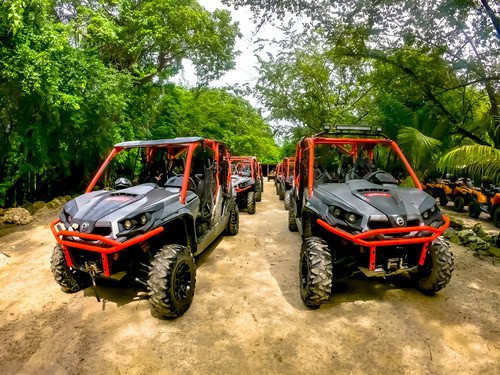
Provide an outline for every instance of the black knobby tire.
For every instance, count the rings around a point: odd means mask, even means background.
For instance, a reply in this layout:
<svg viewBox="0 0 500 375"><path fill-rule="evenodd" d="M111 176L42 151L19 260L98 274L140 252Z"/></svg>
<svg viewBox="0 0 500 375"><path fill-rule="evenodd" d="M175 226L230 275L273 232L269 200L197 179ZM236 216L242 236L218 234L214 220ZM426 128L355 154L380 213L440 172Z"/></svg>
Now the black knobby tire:
<svg viewBox="0 0 500 375"><path fill-rule="evenodd" d="M500 228L500 206L496 206L492 211L491 217L495 226L498 228Z"/></svg>
<svg viewBox="0 0 500 375"><path fill-rule="evenodd" d="M262 198L263 185L262 182L258 182L257 186L256 187L255 198L256 196L256 202L261 202Z"/></svg>
<svg viewBox="0 0 500 375"><path fill-rule="evenodd" d="M290 206L291 195L291 191L290 190L286 190L288 191L285 191L284 200L284 206L285 210L289 210Z"/></svg>
<svg viewBox="0 0 500 375"><path fill-rule="evenodd" d="M468 206L468 215L473 218L477 218L479 217L481 212L479 203L475 200L471 200Z"/></svg>
<svg viewBox="0 0 500 375"><path fill-rule="evenodd" d="M300 269L299 274L300 280L300 291L301 297L306 306L313 308L317 308L323 303L328 301L331 295L333 278L333 271L330 251L326 242L318 237L308 237L303 242L300 255Z"/></svg>
<svg viewBox="0 0 500 375"><path fill-rule="evenodd" d="M454 210L457 212L463 212L465 205L465 200L463 196L462 196L459 195L455 197L454 202Z"/></svg>
<svg viewBox="0 0 500 375"><path fill-rule="evenodd" d="M51 270L55 280L61 287L64 292L69 293L74 293L79 291L90 285L90 277L88 275L69 267L68 265L61 245L57 244L54 248L51 258Z"/></svg>
<svg viewBox="0 0 500 375"><path fill-rule="evenodd" d="M262 177L260 180L260 189L262 194L264 191L264 180Z"/></svg>
<svg viewBox="0 0 500 375"><path fill-rule="evenodd" d="M279 185L279 198L280 200L284 200L285 196L285 191L281 185Z"/></svg>
<svg viewBox="0 0 500 375"><path fill-rule="evenodd" d="M298 230L297 224L296 221L296 206L293 201L292 203L291 201L290 206L288 212L288 229L293 232L297 232Z"/></svg>
<svg viewBox="0 0 500 375"><path fill-rule="evenodd" d="M256 210L256 201L255 192L253 191L249 191L247 195L247 210L249 214L255 214Z"/></svg>
<svg viewBox="0 0 500 375"><path fill-rule="evenodd" d="M151 303L154 309L161 315L168 318L174 318L183 315L187 310L191 304L194 295L196 279L196 271L194 258L189 248L181 245L172 244L164 246L155 256L151 268L147 284Z"/></svg>
<svg viewBox="0 0 500 375"><path fill-rule="evenodd" d="M445 207L447 206L448 200L446 195L443 189L439 193L439 200L440 206Z"/></svg>
<svg viewBox="0 0 500 375"><path fill-rule="evenodd" d="M454 267L454 257L450 250L448 245L443 238L438 237L429 248L424 265L418 267L418 287L424 294L433 294L444 288L450 281Z"/></svg>
<svg viewBox="0 0 500 375"><path fill-rule="evenodd" d="M238 208L236 204L234 204L234 205L230 212L229 217L228 223L224 234L233 236L237 234L239 230L239 212Z"/></svg>

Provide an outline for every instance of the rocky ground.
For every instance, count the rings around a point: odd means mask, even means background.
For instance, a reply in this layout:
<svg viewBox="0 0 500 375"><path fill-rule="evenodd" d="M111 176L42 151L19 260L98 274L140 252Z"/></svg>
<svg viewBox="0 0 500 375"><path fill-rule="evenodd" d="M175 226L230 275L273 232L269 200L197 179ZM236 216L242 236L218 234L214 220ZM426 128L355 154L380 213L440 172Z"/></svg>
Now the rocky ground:
<svg viewBox="0 0 500 375"><path fill-rule="evenodd" d="M272 183L266 183L266 190L254 216L241 212L240 233L234 237L223 237L197 259L197 284L194 302L185 315L176 320L159 320L152 316L149 302L137 297L138 290L107 284L98 286L103 301L97 303L92 287L76 294L64 294L52 279L49 262L54 240L48 226L58 211L44 208L35 213L33 222L28 225L4 228L0 233L0 351L1 374L140 374L149 373L172 374L255 374L352 373L356 374L405 373L441 374L500 374L500 328L498 321L500 294L500 271L498 257L477 257L477 252L452 243L457 265L450 285L436 296L428 297L415 290L412 284L403 280L369 280L359 277L344 279L335 283L333 300L318 310L309 310L303 305L299 295L298 275L299 235L287 230L287 213L275 194Z"/></svg>

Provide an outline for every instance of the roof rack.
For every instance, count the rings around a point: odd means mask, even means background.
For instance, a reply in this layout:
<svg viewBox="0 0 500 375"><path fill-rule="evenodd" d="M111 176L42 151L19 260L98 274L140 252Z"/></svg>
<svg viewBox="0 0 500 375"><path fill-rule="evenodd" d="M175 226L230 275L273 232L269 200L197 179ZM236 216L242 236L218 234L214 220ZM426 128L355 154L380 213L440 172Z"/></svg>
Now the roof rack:
<svg viewBox="0 0 500 375"><path fill-rule="evenodd" d="M330 125L326 124L324 127L324 131L316 134L315 133L314 137L325 135L333 135L366 136L370 136L381 137L385 139L389 138L382 133L382 126L359 125L343 124Z"/></svg>

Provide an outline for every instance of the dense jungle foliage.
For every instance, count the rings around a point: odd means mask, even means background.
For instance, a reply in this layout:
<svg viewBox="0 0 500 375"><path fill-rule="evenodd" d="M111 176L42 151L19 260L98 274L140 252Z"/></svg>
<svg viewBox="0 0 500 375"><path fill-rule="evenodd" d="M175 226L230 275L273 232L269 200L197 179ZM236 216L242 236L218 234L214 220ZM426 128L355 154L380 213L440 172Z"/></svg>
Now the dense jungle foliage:
<svg viewBox="0 0 500 375"><path fill-rule="evenodd" d="M421 177L448 172L473 177L477 185L485 175L500 183L500 4L491 0L316 0L221 0L224 4L237 7L246 6L254 13L256 29L274 23L283 33L283 37L256 40L259 78L255 85L247 87L270 114L266 120L245 100L227 90L210 88L208 84L235 66L235 40L241 36L238 27L226 10L208 11L194 0L0 0L0 206L8 206L68 193L81 191L113 144L122 140L163 138L192 135L211 137L226 142L235 154L256 154L262 162L275 162L284 154L292 154L297 138L321 130L325 124L354 123L382 125L390 137L397 140ZM181 69L186 60L193 62L200 85L194 89L173 85L172 79ZM285 141L281 151L277 146L273 135Z"/></svg>
<svg viewBox="0 0 500 375"><path fill-rule="evenodd" d="M234 67L234 45L240 30L227 11L208 12L194 0L112 0L108 1L56 0L1 0L0 8L0 207L81 191L113 144L123 140L168 138L177 136L200 135L225 141L236 154L255 154L263 161L276 161L280 156L270 128L256 110L246 101L223 90L206 88L205 84ZM187 89L170 84L168 80L180 70L184 59L190 60L194 65L201 88Z"/></svg>
<svg viewBox="0 0 500 375"><path fill-rule="evenodd" d="M327 123L360 123L382 125L390 137L397 140L421 177L449 172L472 177L478 186L484 176L500 182L500 3L492 0L315 0L222 0L226 4L238 7L249 6L254 15L258 27L271 23L279 25L286 37L279 39L260 40L261 48L273 44L278 52L259 57L260 79L255 88L257 95L275 119L291 121L296 127L283 129L290 142L285 147L291 152L296 139L303 134L318 131Z"/></svg>

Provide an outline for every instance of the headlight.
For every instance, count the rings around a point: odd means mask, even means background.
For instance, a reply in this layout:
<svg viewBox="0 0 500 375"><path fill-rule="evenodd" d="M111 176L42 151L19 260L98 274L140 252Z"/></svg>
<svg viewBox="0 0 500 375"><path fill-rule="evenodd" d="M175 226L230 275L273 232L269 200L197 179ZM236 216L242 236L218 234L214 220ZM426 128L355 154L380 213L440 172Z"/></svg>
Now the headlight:
<svg viewBox="0 0 500 375"><path fill-rule="evenodd" d="M125 229L129 230L130 229L132 228L133 224L131 220L127 219L128 220L125 220L123 224Z"/></svg>
<svg viewBox="0 0 500 375"><path fill-rule="evenodd" d="M427 211L425 211L422 215L424 219L428 219L429 215L429 212Z"/></svg>
<svg viewBox="0 0 500 375"><path fill-rule="evenodd" d="M344 215L346 221L352 224L354 224L357 220L357 216L354 214L350 213L346 213L345 216Z"/></svg>
<svg viewBox="0 0 500 375"><path fill-rule="evenodd" d="M329 209L329 213L339 220L342 220L350 224L354 224L359 221L359 217L356 213L346 212L342 209L338 207L334 206L330 206Z"/></svg>
<svg viewBox="0 0 500 375"><path fill-rule="evenodd" d="M147 222L147 216L146 214L142 214L139 219L139 222L143 225L145 225Z"/></svg>
<svg viewBox="0 0 500 375"><path fill-rule="evenodd" d="M71 215L67 215L67 220L70 225L72 223L72 219L73 219Z"/></svg>

